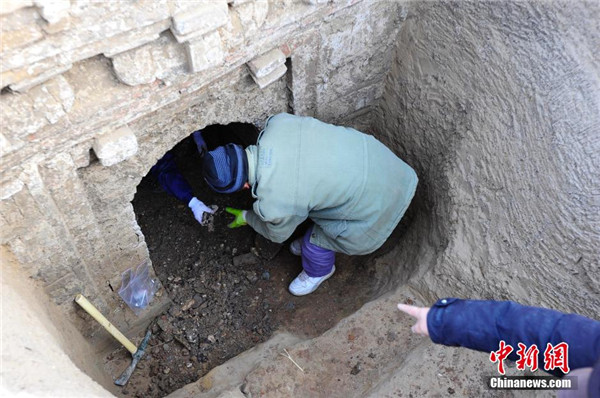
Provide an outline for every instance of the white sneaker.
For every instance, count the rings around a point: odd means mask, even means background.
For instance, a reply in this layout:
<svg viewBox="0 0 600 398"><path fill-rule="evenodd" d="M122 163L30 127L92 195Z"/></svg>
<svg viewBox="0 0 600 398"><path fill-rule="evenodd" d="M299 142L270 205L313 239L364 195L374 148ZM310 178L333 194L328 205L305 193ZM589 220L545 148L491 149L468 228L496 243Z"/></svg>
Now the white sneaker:
<svg viewBox="0 0 600 398"><path fill-rule="evenodd" d="M301 256L302 250L302 239L304 238L299 238L290 243L289 248L290 251L293 255L297 256Z"/></svg>
<svg viewBox="0 0 600 398"><path fill-rule="evenodd" d="M309 294L315 291L319 286L323 282L333 275L335 271L335 266L334 266L329 274L319 277L312 277L308 276L304 270L293 280L289 286L289 292L296 296L301 296Z"/></svg>

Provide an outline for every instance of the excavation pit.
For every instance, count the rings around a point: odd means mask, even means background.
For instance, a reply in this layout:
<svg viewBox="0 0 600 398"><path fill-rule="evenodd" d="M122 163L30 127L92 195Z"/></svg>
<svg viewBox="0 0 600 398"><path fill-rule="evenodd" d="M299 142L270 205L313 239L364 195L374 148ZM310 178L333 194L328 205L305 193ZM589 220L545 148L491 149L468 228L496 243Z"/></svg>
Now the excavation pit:
<svg viewBox="0 0 600 398"><path fill-rule="evenodd" d="M125 395L188 397L282 397L495 396L480 379L496 373L488 354L439 346L410 333L411 320L396 311L398 301L426 306L445 296L507 300L595 317L600 311L597 186L599 142L598 4L593 2L534 2L386 1L235 1L183 11L195 2L10 2L2 11L3 73L2 108L0 209L3 298L3 374L11 391L60 396ZM301 268L284 247L273 260L251 255L261 244L249 228L229 232L223 206L250 207L249 196L209 196L192 161L181 164L200 198L220 207L210 234L196 223L189 209L144 178L159 158L177 145L181 160L195 153L188 136L196 129L223 129L236 121L260 130L269 116L283 112L309 116L372 134L417 171L419 187L404 222L375 257L338 257L338 272L315 293L305 298L289 297L286 287ZM119 344L72 301L81 292L136 344L152 320L159 319L149 353L127 388L118 390L112 383L130 360ZM139 317L126 307L118 293L122 272L143 262L150 263L164 290ZM204 21L215 22L206 33Z"/></svg>

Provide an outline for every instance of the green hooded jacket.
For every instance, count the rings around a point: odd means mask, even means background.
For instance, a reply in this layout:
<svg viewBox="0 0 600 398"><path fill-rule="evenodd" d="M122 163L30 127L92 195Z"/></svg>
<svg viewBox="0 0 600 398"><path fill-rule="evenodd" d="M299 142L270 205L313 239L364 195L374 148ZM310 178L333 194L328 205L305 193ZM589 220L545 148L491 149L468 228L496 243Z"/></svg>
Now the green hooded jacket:
<svg viewBox="0 0 600 398"><path fill-rule="evenodd" d="M260 135L256 146L247 147L249 181L255 201L252 210L246 213L247 223L263 236L275 242L282 242L289 238L299 224L309 218L315 223L310 241L320 247L352 255L370 253L380 247L390 235L404 214L415 193L418 179L414 170L374 137L350 128L331 125L310 117L303 117L283 113L271 117Z"/></svg>

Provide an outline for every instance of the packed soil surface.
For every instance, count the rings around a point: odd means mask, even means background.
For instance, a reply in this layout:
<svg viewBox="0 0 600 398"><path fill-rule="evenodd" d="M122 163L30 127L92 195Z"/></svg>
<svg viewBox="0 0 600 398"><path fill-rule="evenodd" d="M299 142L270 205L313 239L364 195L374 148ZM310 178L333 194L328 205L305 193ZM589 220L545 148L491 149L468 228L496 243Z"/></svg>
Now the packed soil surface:
<svg viewBox="0 0 600 398"><path fill-rule="evenodd" d="M225 206L249 210L253 200L248 190L230 195L216 194L207 187L201 176L200 159L192 138L187 138L172 149L181 172L193 188L195 195L209 206L216 206L216 212L204 226L199 224L188 207L164 191L153 176L149 175L140 183L133 203L138 222L146 239L154 269L174 305L154 321L149 347L127 386L121 389L122 395L142 397L162 397L205 375L208 371L246 350L266 340L277 330L285 330L301 336L310 337L319 335L356 310L371 298L374 279L367 258L336 255L336 273L314 293L303 297L296 297L287 292L288 285L302 269L300 259L289 252L287 245L291 240L302 235L308 224L300 226L296 234L284 245L277 245L264 239L247 226L235 229L226 228L234 217L225 212ZM214 127L220 136L209 141L210 134L205 134L210 149L228 139L246 145L255 141L256 133L251 126L242 126L242 139L232 134L227 135L227 127ZM129 364L131 356L121 348L106 357L106 367L115 379Z"/></svg>

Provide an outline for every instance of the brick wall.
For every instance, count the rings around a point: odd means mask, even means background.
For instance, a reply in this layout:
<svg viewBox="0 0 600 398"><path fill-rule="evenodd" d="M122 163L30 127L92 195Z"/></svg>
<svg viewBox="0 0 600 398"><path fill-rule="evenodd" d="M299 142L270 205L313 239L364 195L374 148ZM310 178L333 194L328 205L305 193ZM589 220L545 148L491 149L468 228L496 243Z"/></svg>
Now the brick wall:
<svg viewBox="0 0 600 398"><path fill-rule="evenodd" d="M2 31L0 108L3 116L0 137L0 242L18 259L25 275L33 277L82 330L92 335L91 323L81 321L72 302L73 295L81 291L124 330L144 324L153 311L138 318L124 308L116 292L122 271L148 259L148 251L130 202L141 179L161 155L195 130L214 123L249 122L260 126L270 114L286 111L315 116L330 122L347 122L363 129L370 125L371 108L383 93L383 79L391 64L391 49L403 19L402 3L382 1L271 1L251 0L102 2L97 1L2 1L0 16ZM156 300L154 312L169 301L165 296Z"/></svg>

